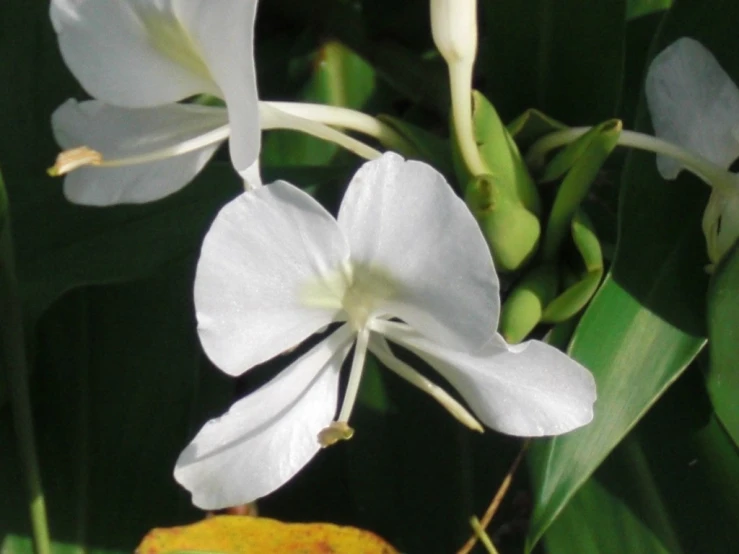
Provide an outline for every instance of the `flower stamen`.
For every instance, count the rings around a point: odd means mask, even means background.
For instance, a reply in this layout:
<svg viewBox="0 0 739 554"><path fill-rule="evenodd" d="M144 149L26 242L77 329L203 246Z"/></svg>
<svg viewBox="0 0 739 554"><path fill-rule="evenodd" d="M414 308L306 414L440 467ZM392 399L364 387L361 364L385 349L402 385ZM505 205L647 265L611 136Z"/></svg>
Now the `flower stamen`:
<svg viewBox="0 0 739 554"><path fill-rule="evenodd" d="M334 444L341 440L349 440L354 434L354 429L349 426L346 422L340 421L335 421L318 433L318 440L322 448L325 448Z"/></svg>
<svg viewBox="0 0 739 554"><path fill-rule="evenodd" d="M92 165L97 166L101 165L103 158L99 152L84 146L61 152L57 157L54 166L50 167L47 172L50 176L55 177L63 175L81 167Z"/></svg>
<svg viewBox="0 0 739 554"><path fill-rule="evenodd" d="M64 151L58 155L55 165L48 170L48 174L55 177L63 175L79 168L91 165L98 167L120 167L160 161L177 156L189 153L226 140L230 134L230 125L226 124L190 139L171 146L139 155L110 160L106 160L101 153L86 146L79 147Z"/></svg>

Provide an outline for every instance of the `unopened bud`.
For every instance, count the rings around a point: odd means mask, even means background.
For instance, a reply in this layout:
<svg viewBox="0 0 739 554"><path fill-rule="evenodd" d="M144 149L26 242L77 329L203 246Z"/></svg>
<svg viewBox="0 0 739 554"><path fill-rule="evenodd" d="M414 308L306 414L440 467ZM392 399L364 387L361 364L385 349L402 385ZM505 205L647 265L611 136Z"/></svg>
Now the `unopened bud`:
<svg viewBox="0 0 739 554"><path fill-rule="evenodd" d="M432 35L437 48L449 65L461 62L472 64L476 56L478 36L477 27L477 0L431 0L430 4Z"/></svg>

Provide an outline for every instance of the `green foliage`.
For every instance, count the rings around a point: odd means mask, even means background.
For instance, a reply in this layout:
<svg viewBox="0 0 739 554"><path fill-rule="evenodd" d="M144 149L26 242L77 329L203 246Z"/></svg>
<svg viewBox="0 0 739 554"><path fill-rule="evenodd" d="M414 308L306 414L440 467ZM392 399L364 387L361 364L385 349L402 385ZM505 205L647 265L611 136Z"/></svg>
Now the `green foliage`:
<svg viewBox="0 0 739 554"><path fill-rule="evenodd" d="M739 275L739 249L735 246L732 252L727 255L717 269L711 281L708 296L708 331L710 351L710 364L706 384L716 414L735 443L739 446L739 379L739 369L736 364L739 359L739 343L736 338L739 327Z"/></svg>
<svg viewBox="0 0 739 554"><path fill-rule="evenodd" d="M651 132L641 89L647 62L662 48L684 34L700 39L739 83L736 25L739 4L732 0L532 0L479 0L480 42L475 79L475 137L491 174L473 180L462 174L455 184L477 218L494 253L507 297L499 329L512 341L522 340L541 324L561 322L549 336L564 346L572 332L568 352L595 373L598 393L594 423L565 436L534 441L528 460L531 483L521 474L489 530L503 554L523 549L525 514L511 497L533 499L527 547L556 554L573 552L653 554L730 553L739 539L739 441L737 320L739 312L739 246L709 278L700 221L709 190L689 174L667 183L657 173L653 154L614 150L621 128ZM222 412L237 394L260 384L262 379L228 380L207 361L197 341L191 284L201 239L221 206L243 190L223 152L183 191L153 204L102 209L73 206L62 197L60 180L45 175L57 152L49 125L50 113L67 97L87 97L63 65L48 17L48 2L0 2L0 160L8 193L0 185L0 298L3 332L21 332L0 347L0 550L4 554L30 554L32 545L26 486L7 387L8 345L29 356L31 396L55 554L130 552L151 527L186 523L202 516L170 475L177 455L204 420ZM328 520L371 528L406 552L454 552L469 535L468 517L484 510L521 443L494 433L472 436L433 402L370 360L353 420L360 432L346 444L327 450L295 481L260 503L264 515L297 520ZM428 24L428 0L313 0L272 0L260 2L256 48L261 96L271 100L301 100L356 108L382 117L405 141L404 155L430 161L451 180L456 175L448 135L447 69L434 51ZM300 185L333 210L357 159L331 145L291 132L265 134L262 156L265 182L280 178ZM537 186L524 163L526 151L539 138L572 125L597 125L592 132L553 156ZM7 306L10 260L8 208L12 217L18 292L24 325L8 326ZM696 359L708 339L708 356Z"/></svg>

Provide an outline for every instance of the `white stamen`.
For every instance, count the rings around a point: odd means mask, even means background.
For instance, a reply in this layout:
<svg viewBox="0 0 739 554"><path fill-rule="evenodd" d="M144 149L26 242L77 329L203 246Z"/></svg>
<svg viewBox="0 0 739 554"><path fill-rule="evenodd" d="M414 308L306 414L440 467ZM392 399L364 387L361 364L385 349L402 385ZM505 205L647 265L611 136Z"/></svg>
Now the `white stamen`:
<svg viewBox="0 0 739 554"><path fill-rule="evenodd" d="M106 160L101 154L89 148L83 146L62 152L57 158L56 163L48 172L53 176L59 176L84 166L91 165L98 167L119 167L154 162L189 153L223 141L229 137L230 131L230 125L224 125L211 131L172 146L140 155L110 160ZM80 153L93 153L98 156L79 157ZM70 163L69 159L74 157L76 163Z"/></svg>
<svg viewBox="0 0 739 554"><path fill-rule="evenodd" d="M471 429L482 433L484 430L482 426L472 414L442 388L430 381L410 366L396 357L390 349L386 340L378 335L372 335L369 347L371 352L376 355L383 364L410 383L431 396L436 400L453 416L464 425ZM372 327L379 332L375 322L380 324L381 320L374 320Z"/></svg>
<svg viewBox="0 0 739 554"><path fill-rule="evenodd" d="M356 400L363 372L370 332L369 328L365 327L358 332L355 347L349 378L341 409L336 422L348 422Z"/></svg>

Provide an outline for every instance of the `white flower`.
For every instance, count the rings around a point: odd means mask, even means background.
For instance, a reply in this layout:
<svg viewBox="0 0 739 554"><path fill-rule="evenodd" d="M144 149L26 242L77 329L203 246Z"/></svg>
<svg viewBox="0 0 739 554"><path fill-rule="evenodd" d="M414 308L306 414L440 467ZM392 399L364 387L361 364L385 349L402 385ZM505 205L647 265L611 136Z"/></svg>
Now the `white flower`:
<svg viewBox="0 0 739 554"><path fill-rule="evenodd" d="M498 283L488 248L472 215L439 173L428 165L387 154L363 166L350 182L336 220L309 195L283 181L243 194L221 210L204 240L195 280L195 300L200 340L210 359L227 374L238 375L294 346L329 325L340 323L328 336L263 387L234 404L225 415L207 423L179 457L174 477L193 494L194 504L211 510L246 502L270 493L294 476L321 448L353 434L348 422L356 395L367 350L373 352L385 365L441 402L453 415L472 428L483 429L457 401L396 357L385 339L412 351L437 370L464 398L479 419L489 427L509 434L533 436L563 433L591 421L595 390L591 373L559 351L537 340L510 347L495 332L500 307ZM337 419L340 368L353 345L354 353L346 390Z"/></svg>
<svg viewBox="0 0 739 554"><path fill-rule="evenodd" d="M739 236L739 177L725 171L739 155L739 89L715 58L703 45L691 38L680 38L654 58L647 74L645 91L655 133L659 137L674 143L703 158L717 168L693 171L713 188L703 219L703 230L706 237L709 258L715 263L728 251ZM673 179L688 165L678 158L661 155L657 157L658 170L665 179Z"/></svg>
<svg viewBox="0 0 739 554"><path fill-rule="evenodd" d="M90 158L84 149L76 159L74 150L57 169L65 170L92 163L71 173L65 178L64 192L72 202L94 205L149 202L181 189L201 170L223 140L229 137L232 165L246 179L259 178L255 164L260 149L260 123L253 50L253 32L257 0L51 0L50 14L63 58L74 75L95 100L78 103L70 99L53 113L52 123L57 140L63 148L87 146L102 154L101 159ZM202 93L225 100L226 108L181 104L177 102ZM98 168L93 165L105 160L125 159L126 166Z"/></svg>

